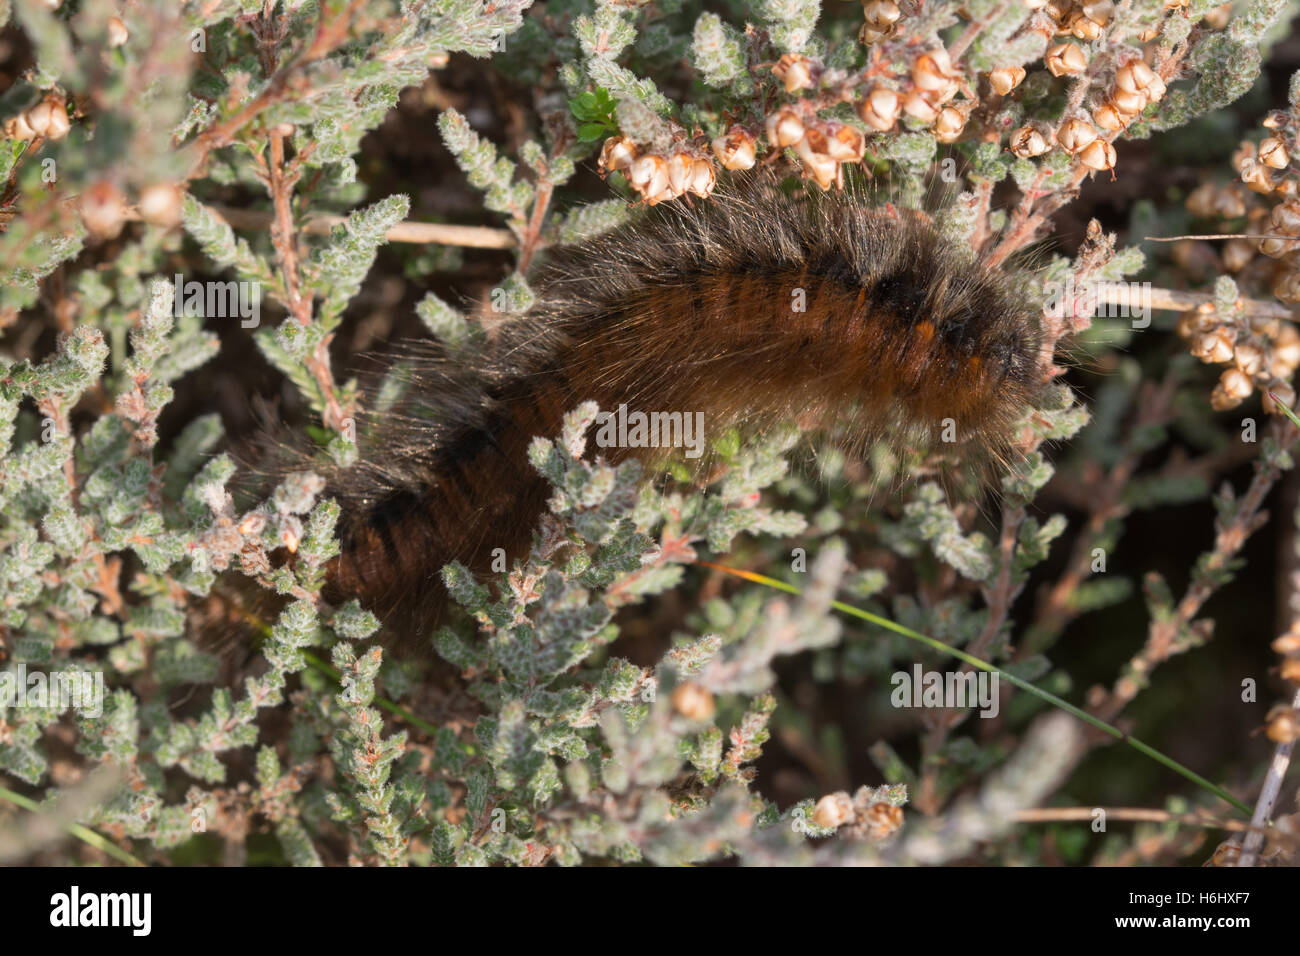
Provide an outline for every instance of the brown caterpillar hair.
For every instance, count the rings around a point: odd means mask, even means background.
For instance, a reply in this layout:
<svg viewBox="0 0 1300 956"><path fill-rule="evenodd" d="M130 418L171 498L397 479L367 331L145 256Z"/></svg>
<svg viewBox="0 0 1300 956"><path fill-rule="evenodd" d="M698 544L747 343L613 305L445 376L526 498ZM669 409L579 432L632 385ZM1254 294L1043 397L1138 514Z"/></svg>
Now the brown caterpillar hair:
<svg viewBox="0 0 1300 956"><path fill-rule="evenodd" d="M360 428L364 464L329 476L342 508L341 553L329 566L324 597L333 604L355 597L381 617L398 640L425 636L444 613L445 595L439 572L453 558L484 574L497 547L513 559L526 551L550 490L529 463L525 452L532 437L557 435L563 414L585 400L647 411L700 411L711 435L737 424L752 432L791 418L810 429L845 423L860 447L879 440L933 447L946 427L956 431L958 455L976 464L1002 458L1037 382L1040 338L1035 313L1018 300L1004 274L982 267L944 241L925 216L871 206L852 193L789 197L762 179L742 181L693 206L660 205L629 226L554 253L533 282L539 298L526 315L507 322L479 355L448 357L435 344L414 345L402 358L412 363L405 400ZM651 457L655 449L610 448L607 458Z"/></svg>

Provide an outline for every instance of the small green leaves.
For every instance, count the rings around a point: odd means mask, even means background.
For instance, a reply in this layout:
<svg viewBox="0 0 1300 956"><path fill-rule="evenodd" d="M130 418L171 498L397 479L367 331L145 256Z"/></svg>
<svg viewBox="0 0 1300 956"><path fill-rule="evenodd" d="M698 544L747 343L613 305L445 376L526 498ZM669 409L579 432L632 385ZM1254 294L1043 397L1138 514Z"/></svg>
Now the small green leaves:
<svg viewBox="0 0 1300 956"><path fill-rule="evenodd" d="M605 88L598 87L593 91L582 92L569 102L570 111L578 123L578 137L581 142L592 142L603 139L618 132L617 122L614 115L616 103Z"/></svg>

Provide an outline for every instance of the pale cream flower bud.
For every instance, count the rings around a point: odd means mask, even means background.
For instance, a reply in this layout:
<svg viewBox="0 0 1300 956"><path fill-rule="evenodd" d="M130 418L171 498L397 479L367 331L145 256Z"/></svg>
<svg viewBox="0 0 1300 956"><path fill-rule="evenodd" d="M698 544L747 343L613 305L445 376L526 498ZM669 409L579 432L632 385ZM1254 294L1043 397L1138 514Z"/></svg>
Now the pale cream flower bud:
<svg viewBox="0 0 1300 956"><path fill-rule="evenodd" d="M629 168L638 156L638 149L632 141L620 135L608 138L603 145L598 161L598 168L602 174L608 171L621 171Z"/></svg>
<svg viewBox="0 0 1300 956"><path fill-rule="evenodd" d="M687 190L692 194L702 198L707 197L713 190L716 184L716 173L712 164L707 158L695 158L693 165L691 177Z"/></svg>
<svg viewBox="0 0 1300 956"><path fill-rule="evenodd" d="M1282 140L1276 137L1267 137L1259 144L1259 160L1266 165L1274 169L1283 169L1289 164L1289 156Z"/></svg>
<svg viewBox="0 0 1300 956"><path fill-rule="evenodd" d="M1117 72L1115 81L1117 89L1131 93L1144 93L1157 75L1143 60L1134 60L1121 67Z"/></svg>
<svg viewBox="0 0 1300 956"><path fill-rule="evenodd" d="M1139 114L1147 106L1147 99L1145 94L1141 92L1132 92L1117 88L1112 93L1110 101L1119 112L1125 116L1131 118Z"/></svg>
<svg viewBox="0 0 1300 956"><path fill-rule="evenodd" d="M899 95L894 91L885 87L877 86L870 90L859 105L859 115L864 122L873 129L883 132L893 127L901 111L901 101Z"/></svg>
<svg viewBox="0 0 1300 956"><path fill-rule="evenodd" d="M1221 257L1226 269L1231 272L1238 272L1246 266L1254 258L1256 250L1249 240L1239 239L1233 239L1226 242L1221 251Z"/></svg>
<svg viewBox="0 0 1300 956"><path fill-rule="evenodd" d="M1279 363L1286 369L1286 373L1277 377L1289 377L1290 373L1300 366L1300 335L1295 326L1288 322L1281 323L1273 342L1272 353L1275 363Z"/></svg>
<svg viewBox="0 0 1300 956"><path fill-rule="evenodd" d="M1260 347L1249 342L1242 342L1235 345L1232 351L1232 358L1236 367L1245 374L1253 378L1263 368L1264 360L1264 352Z"/></svg>
<svg viewBox="0 0 1300 956"><path fill-rule="evenodd" d="M62 140L70 130L70 122L64 102L60 99L51 98L48 123L45 135L52 141Z"/></svg>
<svg viewBox="0 0 1300 956"><path fill-rule="evenodd" d="M5 121L3 129L5 138L24 141L34 138L36 134L29 125L24 114L19 114Z"/></svg>
<svg viewBox="0 0 1300 956"><path fill-rule="evenodd" d="M822 827L831 828L837 828L853 819L853 808L852 801L848 794L842 791L824 796L815 805L812 817L813 822Z"/></svg>
<svg viewBox="0 0 1300 956"><path fill-rule="evenodd" d="M1010 148L1013 154L1021 158L1028 158L1043 155L1050 147L1047 137L1038 129L1032 126L1024 126L1012 133L1010 140Z"/></svg>
<svg viewBox="0 0 1300 956"><path fill-rule="evenodd" d="M37 136L45 136L48 129L53 111L53 104L50 98L44 98L27 110L25 116L27 124Z"/></svg>
<svg viewBox="0 0 1300 956"><path fill-rule="evenodd" d="M684 152L679 152L668 158L667 167L669 190L676 196L683 194L691 184L693 173L694 157Z"/></svg>
<svg viewBox="0 0 1300 956"><path fill-rule="evenodd" d="M88 231L97 238L108 239L116 237L120 232L125 221L125 198L116 186L104 179L91 185L81 194L81 218Z"/></svg>
<svg viewBox="0 0 1300 956"><path fill-rule="evenodd" d="M1235 368L1228 368L1221 374L1219 382L1212 391L1211 398L1211 406L1217 411L1224 411L1237 406L1252 393L1253 387L1249 378L1239 370Z"/></svg>
<svg viewBox="0 0 1300 956"><path fill-rule="evenodd" d="M129 38L129 32L123 21L118 17L114 16L109 19L107 23L107 30L108 42L110 47L119 47L125 44Z"/></svg>
<svg viewBox="0 0 1300 956"><path fill-rule="evenodd" d="M756 145L754 137L746 130L738 126L733 126L725 134L714 139L712 145L713 152L723 167L729 170L742 170L751 168L756 162Z"/></svg>
<svg viewBox="0 0 1300 956"><path fill-rule="evenodd" d="M912 64L911 73L913 81L918 89L928 92L938 92L947 89L957 77L953 70L947 51L940 48L921 55Z"/></svg>
<svg viewBox="0 0 1300 956"><path fill-rule="evenodd" d="M629 167L628 174L629 183L645 197L661 193L669 186L667 164L663 157L653 154L638 157Z"/></svg>
<svg viewBox="0 0 1300 956"><path fill-rule="evenodd" d="M1067 120L1061 125L1056 137L1058 145L1073 155L1098 139L1098 133L1089 121L1075 117Z"/></svg>
<svg viewBox="0 0 1300 956"><path fill-rule="evenodd" d="M935 122L934 131L939 142L946 143L952 143L963 133L967 117L959 110L953 107L945 107L939 114Z"/></svg>
<svg viewBox="0 0 1300 956"><path fill-rule="evenodd" d="M141 218L148 223L166 228L170 228L180 224L182 217L182 199L180 190L176 185L168 183L155 183L145 188L141 194L138 207Z"/></svg>
<svg viewBox="0 0 1300 956"><path fill-rule="evenodd" d="M1115 132L1121 130L1127 125L1128 119L1109 101L1096 107L1092 112L1092 117L1096 126L1102 130L1109 132Z"/></svg>
<svg viewBox="0 0 1300 956"><path fill-rule="evenodd" d="M1198 338L1191 352L1202 361L1208 364L1221 364L1230 361L1234 354L1234 340L1232 334L1226 329L1221 327L1210 332L1205 333Z"/></svg>
<svg viewBox="0 0 1300 956"><path fill-rule="evenodd" d="M1050 72L1055 76L1076 75L1084 72L1088 66L1087 56L1082 47L1076 44L1068 43L1061 43L1048 50L1045 56L1045 61Z"/></svg>
<svg viewBox="0 0 1300 956"><path fill-rule="evenodd" d="M892 31L901 15L900 9L894 0L864 0L862 6L866 26L875 32L885 35Z"/></svg>
<svg viewBox="0 0 1300 956"><path fill-rule="evenodd" d="M1117 160L1116 152L1113 145L1108 141L1097 139L1079 151L1078 158L1085 167L1095 170L1113 170Z"/></svg>
<svg viewBox="0 0 1300 956"><path fill-rule="evenodd" d="M812 137L807 136L795 146L795 150L804 166L805 175L815 181L822 190L826 190L839 180L839 164L833 159L823 153L818 152L813 148Z"/></svg>
<svg viewBox="0 0 1300 956"><path fill-rule="evenodd" d="M804 138L804 125L798 114L791 107L783 107L776 112L768 116L766 122L767 139L777 148L793 146Z"/></svg>
<svg viewBox="0 0 1300 956"><path fill-rule="evenodd" d="M796 53L786 53L772 68L772 72L783 82L786 92L791 93L813 86L811 63L808 58Z"/></svg>
<svg viewBox="0 0 1300 956"><path fill-rule="evenodd" d="M903 101L903 111L927 124L932 123L938 118L939 108L933 103L919 90L912 90Z"/></svg>
<svg viewBox="0 0 1300 956"><path fill-rule="evenodd" d="M679 685L672 694L672 704L677 713L691 721L705 721L712 717L715 711L714 695L706 688L695 682L688 681Z"/></svg>
<svg viewBox="0 0 1300 956"><path fill-rule="evenodd" d="M1024 80L1026 72L1022 66L999 68L991 71L988 75L991 88L1000 95L1006 95Z"/></svg>

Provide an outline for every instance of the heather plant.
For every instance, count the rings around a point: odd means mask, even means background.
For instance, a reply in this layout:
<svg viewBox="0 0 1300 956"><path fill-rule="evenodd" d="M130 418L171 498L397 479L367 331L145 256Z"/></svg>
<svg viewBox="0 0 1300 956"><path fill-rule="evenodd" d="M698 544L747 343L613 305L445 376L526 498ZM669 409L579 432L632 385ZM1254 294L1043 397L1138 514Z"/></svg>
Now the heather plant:
<svg viewBox="0 0 1300 956"><path fill-rule="evenodd" d="M1280 0L1017 0L688 2L684 0L0 0L4 48L0 154L0 667L18 693L0 699L0 860L141 863L413 864L1118 862L1286 863L1295 859L1286 772L1300 717L1300 625L1283 622L1277 674L1199 664L1216 629L1205 606L1239 577L1270 493L1293 469L1300 219L1292 154L1300 150L1300 76L1278 92L1260 74L1290 11ZM929 217L950 241L1010 275L1038 307L1046 387L1017 427L1016 451L990 489L887 445L851 455L852 435L811 446L798 421L766 434L709 434L710 469L610 464L592 444L597 406L570 409L561 434L535 436L528 458L552 490L528 556L486 578L455 561L441 571L457 612L413 653L391 653L372 608L321 596L342 516L330 480L384 451L379 422L410 384L400 360L371 388L349 347L387 279L416 290L415 327L455 363L535 303L530 279L553 248L620 228L660 203L709 204L731 177L762 166L792 192L848 189ZM277 443L312 449L299 468L261 470L210 402L253 355L283 386L259 420ZM1196 187L1145 196L1109 228L1087 214L1074 249L1044 241L1064 215L1152 164L1160 148L1184 155ZM1214 511L1175 576L1133 561L1132 522L1209 501ZM900 706L890 690L912 668L1003 679L991 720L970 706ZM1220 754L1166 753L1171 712L1196 705L1265 731ZM380 169L393 121L413 128L411 94L435 105L439 172ZM1126 622L1100 667L1071 640L1094 620ZM440 80L462 76L495 91L490 105L459 106ZM1233 104L1248 94L1273 106L1260 129L1237 129ZM1245 137L1236 155L1199 155L1188 144L1211 133ZM230 590L274 595L272 615L234 613ZM1180 700L1165 676L1185 661L1204 700ZM103 689L97 707L50 696L57 674L66 686ZM201 636L224 625L247 636L233 650ZM477 274L471 290L443 278Z"/></svg>

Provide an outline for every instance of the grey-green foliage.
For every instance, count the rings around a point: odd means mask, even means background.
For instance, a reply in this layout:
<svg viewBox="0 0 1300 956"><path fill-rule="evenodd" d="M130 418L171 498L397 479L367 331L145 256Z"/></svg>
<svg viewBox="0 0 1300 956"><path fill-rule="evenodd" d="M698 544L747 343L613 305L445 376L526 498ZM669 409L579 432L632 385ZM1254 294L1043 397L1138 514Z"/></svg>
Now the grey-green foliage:
<svg viewBox="0 0 1300 956"><path fill-rule="evenodd" d="M0 239L0 323L5 345L55 340L44 356L0 359L0 635L6 669L102 674L108 688L99 713L0 700L0 780L58 805L53 758L112 765L125 782L79 818L150 861L195 860L209 831L242 850L249 830L271 824L284 863L464 864L608 861L677 864L731 856L752 864L948 860L983 843L1009 861L1022 852L1005 811L1050 798L1076 741L1051 722L1030 725L1041 703L1013 697L999 739L943 734L915 768L884 738L869 750L886 784L855 788L855 807L903 806L928 774L935 806L963 791L960 804L883 848L817 822L813 797L780 807L757 792L755 764L772 736L828 756L823 775L842 773L843 729L817 726L777 673L807 663L816 691L849 680L865 721L879 715L878 689L901 661L940 661L897 637L842 622L830 608L837 595L957 646L985 640L984 652L1017 674L1067 694L1070 680L1047 657L1060 630L1045 622L1019 637L1017 613L991 621L990 596L1018 593L1062 544L1066 518L1036 503L1050 480L1145 457L1169 441L1173 425L1128 428L1147 370L1126 356L1085 404L1066 386L1046 387L1021 423L1031 450L1002 476L995 514L1021 514L1006 544L977 489L904 478L931 465L910 449L868 448L866 475L839 450L859 437L833 432L811 461L793 423L759 436L715 435L706 472L670 464L670 478L602 460L586 445L596 408L573 409L560 435L537 436L528 457L552 488L548 513L527 556L489 580L453 562L441 574L461 613L429 640L441 660L392 658L372 642L381 622L355 600L330 608L320 595L344 516L325 479L359 452L347 424L361 404L381 420L410 380L400 363L371 395L335 380L329 356L394 224L430 215L420 189L373 195L357 159L407 90L463 52L515 84L525 135L494 143L479 127L480 103L440 109L437 132L464 177L435 184L479 204L481 225L507 227L516 243L488 298L493 311L517 315L535 300L525 257L615 228L637 214L613 175L614 198L577 199L600 142L580 137L570 101L600 91L611 112L590 125L629 137L641 150L699 149L734 122L761 134L767 110L800 97L825 97L824 116L865 131L844 81L872 57L855 40L861 13L809 0L726 3L557 0L531 16L529 0L297 0L271 5L282 39L268 50L249 31L259 0L87 0L55 10L31 0L12 7L36 63L0 96L0 119L12 119L49 94L70 102L74 127L63 141L0 140L7 221ZM306 465L246 500L218 417L207 409L159 440L178 390L206 395L205 365L231 337L249 335L325 426L309 437L333 459L319 474ZM1226 31L1190 31L1215 3L1193 0L1186 14L1143 0L1116 6L1117 30L1158 29L1162 50L1193 40L1187 72L1125 135L1170 129L1238 98L1254 81L1284 3L1249 0ZM1061 119L1062 85L1037 65L1047 42L1021 3L943 1L910 8L906 39L951 47L975 17L988 20L958 62L973 90L993 67L1025 65L1032 74L992 119L995 130ZM1073 165L1061 149L1027 160L988 139L951 146L974 190L1002 183L1047 192L1070 187ZM76 209L90 187L112 185L130 205L157 182L184 182L181 229L130 222L115 239L92 239ZM902 205L921 205L924 175L950 152L924 124L912 120L867 140L871 165L889 169ZM183 274L248 282L275 317L254 331L217 317L173 313L171 278ZM193 638L232 581L259 594L240 620L254 663L230 681L228 663ZM425 294L414 311L454 363L490 334L471 304ZM683 605L651 666L620 648L620 611L672 591ZM270 131L288 142L290 237L225 221L222 205L279 216L268 172ZM1206 481L1155 474L1130 481L1121 508L1153 508L1206 495ZM708 581L694 562L723 557L801 585L799 597ZM1187 355L1170 367L1182 391L1178 430L1213 443ZM1129 599L1136 582L1118 575L1089 579L1068 598L1072 615ZM1000 231L1008 214L961 206L941 219L951 241ZM818 88L787 94L769 67L789 52L815 57ZM1132 275L1143 265L1135 247L1094 266L1097 279ZM1168 620L1178 597L1158 577L1145 582L1151 616ZM1236 567L1204 557L1193 569L1194 586L1219 587ZM1089 548L1122 546L1123 519L1116 513L1081 542ZM873 76L896 85L910 68L896 46ZM1098 44L1094 93L1103 92L1118 52ZM1040 278L1060 283L1085 265L1058 255ZM130 36L120 49L105 48L109 18L122 14ZM1173 638L1178 651L1204 641L1206 628L1185 626ZM304 228L317 211L344 219L327 235ZM1285 448L1263 442L1265 467L1291 467ZM1221 522L1241 514L1240 499L1219 494ZM1239 292L1226 281L1214 291L1223 312Z"/></svg>

